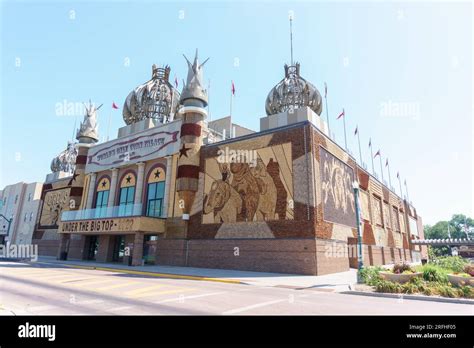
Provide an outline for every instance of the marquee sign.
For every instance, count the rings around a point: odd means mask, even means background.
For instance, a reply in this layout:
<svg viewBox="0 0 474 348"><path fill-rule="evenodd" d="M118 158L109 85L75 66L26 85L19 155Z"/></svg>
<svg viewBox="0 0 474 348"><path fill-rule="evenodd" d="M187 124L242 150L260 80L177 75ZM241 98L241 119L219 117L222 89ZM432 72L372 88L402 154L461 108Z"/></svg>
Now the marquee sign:
<svg viewBox="0 0 474 348"><path fill-rule="evenodd" d="M71 233L92 234L99 233L97 234L106 233L125 233L129 234L137 231L146 232L163 233L165 230L165 220L161 219L146 217L123 217L121 218L109 218L84 220L68 221L60 221L58 229L58 233Z"/></svg>
<svg viewBox="0 0 474 348"><path fill-rule="evenodd" d="M167 156L177 152L179 149L179 130L182 122L173 122L160 127L155 127L146 131L95 146L89 150L85 173L101 171L126 164L131 164L142 161Z"/></svg>

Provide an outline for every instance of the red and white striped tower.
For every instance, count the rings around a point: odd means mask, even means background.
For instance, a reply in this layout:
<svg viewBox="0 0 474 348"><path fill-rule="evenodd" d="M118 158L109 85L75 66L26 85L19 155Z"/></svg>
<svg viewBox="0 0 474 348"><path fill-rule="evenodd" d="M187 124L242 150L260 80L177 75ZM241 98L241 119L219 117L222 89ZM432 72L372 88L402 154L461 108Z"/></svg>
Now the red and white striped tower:
<svg viewBox="0 0 474 348"><path fill-rule="evenodd" d="M180 205L183 210L183 220L189 220L192 205L198 188L200 160L200 150L202 143L202 129L204 126L204 120L207 116L206 107L208 103L208 99L207 92L204 88L203 72L202 68L208 59L201 64L198 61L198 52L197 49L193 64L184 56L188 65L187 81L182 90L180 102L182 106L179 111L182 122L180 137L181 142L178 161L177 176L177 189L180 201Z"/></svg>

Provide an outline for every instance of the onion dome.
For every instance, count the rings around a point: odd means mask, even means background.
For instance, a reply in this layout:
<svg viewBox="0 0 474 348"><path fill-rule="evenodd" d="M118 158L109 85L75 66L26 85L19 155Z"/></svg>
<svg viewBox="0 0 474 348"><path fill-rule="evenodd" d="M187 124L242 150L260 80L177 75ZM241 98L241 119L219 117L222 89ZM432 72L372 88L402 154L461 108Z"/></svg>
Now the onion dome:
<svg viewBox="0 0 474 348"><path fill-rule="evenodd" d="M52 160L50 168L52 172L64 172L72 174L75 170L76 164L76 160L78 153L75 142L68 141L67 148L59 154Z"/></svg>
<svg viewBox="0 0 474 348"><path fill-rule="evenodd" d="M266 114L271 115L296 109L307 106L317 114L320 115L322 111L322 98L315 86L300 76L300 64L296 63L295 65L289 66L285 64L285 78L280 81L269 93L265 103Z"/></svg>
<svg viewBox="0 0 474 348"><path fill-rule="evenodd" d="M180 93L169 83L170 67L159 68L154 65L152 67L152 76L151 80L137 87L129 93L124 104L123 111L123 119L127 125L149 118L162 123L166 123L172 121L179 105Z"/></svg>

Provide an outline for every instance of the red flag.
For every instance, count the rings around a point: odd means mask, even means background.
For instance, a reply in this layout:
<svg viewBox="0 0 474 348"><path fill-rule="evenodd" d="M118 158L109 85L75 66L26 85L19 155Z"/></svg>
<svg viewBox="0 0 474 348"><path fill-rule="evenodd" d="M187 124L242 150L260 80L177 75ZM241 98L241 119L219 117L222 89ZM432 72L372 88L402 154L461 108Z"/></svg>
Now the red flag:
<svg viewBox="0 0 474 348"><path fill-rule="evenodd" d="M389 163L388 160L388 159L387 157L385 167L387 167Z"/></svg>
<svg viewBox="0 0 474 348"><path fill-rule="evenodd" d="M357 135L358 131L358 127L357 125L354 133L354 135Z"/></svg>
<svg viewBox="0 0 474 348"><path fill-rule="evenodd" d="M325 87L325 99L327 96L327 86L326 82L324 83Z"/></svg>
<svg viewBox="0 0 474 348"><path fill-rule="evenodd" d="M232 84L231 89L232 95L235 95L235 86L233 81L231 81Z"/></svg>
<svg viewBox="0 0 474 348"><path fill-rule="evenodd" d="M114 109L119 109L119 107L114 103L116 102L113 102L112 107Z"/></svg>
<svg viewBox="0 0 474 348"><path fill-rule="evenodd" d="M345 116L345 113L344 108L341 113L342 114L338 114L340 115L336 118L339 119L344 116Z"/></svg>
<svg viewBox="0 0 474 348"><path fill-rule="evenodd" d="M380 150L378 150L374 156L375 159L376 157L381 155Z"/></svg>
<svg viewBox="0 0 474 348"><path fill-rule="evenodd" d="M175 75L175 82L174 80L175 84L175 87L178 88L178 83L179 85L177 77Z"/></svg>

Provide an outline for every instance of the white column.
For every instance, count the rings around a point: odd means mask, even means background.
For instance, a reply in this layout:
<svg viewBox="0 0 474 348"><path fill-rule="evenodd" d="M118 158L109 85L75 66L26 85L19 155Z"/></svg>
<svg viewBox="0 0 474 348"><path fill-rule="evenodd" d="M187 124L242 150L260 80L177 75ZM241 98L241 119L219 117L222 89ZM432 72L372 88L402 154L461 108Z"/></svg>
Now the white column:
<svg viewBox="0 0 474 348"><path fill-rule="evenodd" d="M84 208L89 209L93 208L92 207L93 199L93 195L95 190L96 182L96 173L91 173L90 176L89 187L87 196L86 207Z"/></svg>
<svg viewBox="0 0 474 348"><path fill-rule="evenodd" d="M166 173L165 184L165 188L163 202L163 207L161 217L165 217L164 218L168 216L168 206L169 198L170 192L169 194L171 181L172 163L172 156L168 156L167 158Z"/></svg>
<svg viewBox="0 0 474 348"><path fill-rule="evenodd" d="M145 163L143 162L139 162L138 164L137 162L138 169L136 185L135 192L135 198L134 202L135 204L134 215L141 215L142 209L142 207L138 204L142 203L142 195L143 189L144 175Z"/></svg>
<svg viewBox="0 0 474 348"><path fill-rule="evenodd" d="M117 184L118 172L118 168L114 168L111 170L112 174L109 193L108 201L107 206L108 204L107 213L107 217L112 217L113 213L114 206L117 187L118 183Z"/></svg>

